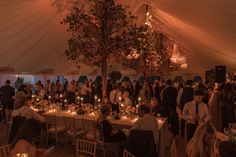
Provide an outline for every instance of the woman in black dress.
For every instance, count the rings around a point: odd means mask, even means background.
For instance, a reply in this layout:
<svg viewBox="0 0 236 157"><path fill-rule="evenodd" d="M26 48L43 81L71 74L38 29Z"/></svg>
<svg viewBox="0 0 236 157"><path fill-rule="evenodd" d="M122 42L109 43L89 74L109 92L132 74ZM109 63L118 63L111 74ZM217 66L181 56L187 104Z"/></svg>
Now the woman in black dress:
<svg viewBox="0 0 236 157"><path fill-rule="evenodd" d="M125 134L121 131L119 131L113 128L111 124L107 118L110 114L111 110L110 112L110 107L106 105L103 105L101 109L101 113L98 118L97 122L99 126L101 126L102 129L100 130L104 137L104 142L121 142L126 140L127 138Z"/></svg>

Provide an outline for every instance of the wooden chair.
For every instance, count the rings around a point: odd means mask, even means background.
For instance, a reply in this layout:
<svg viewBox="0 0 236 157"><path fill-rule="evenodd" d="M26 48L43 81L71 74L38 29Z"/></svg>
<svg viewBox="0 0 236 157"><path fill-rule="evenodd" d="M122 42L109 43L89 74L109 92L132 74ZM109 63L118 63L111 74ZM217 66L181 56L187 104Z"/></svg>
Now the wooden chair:
<svg viewBox="0 0 236 157"><path fill-rule="evenodd" d="M10 146L12 145L8 144L10 145L5 145L0 147L0 157L9 157L10 155Z"/></svg>
<svg viewBox="0 0 236 157"><path fill-rule="evenodd" d="M112 154L113 157L118 157L119 151L120 143L113 143L105 142L104 139L103 130L103 126L101 124L97 123L95 124L96 126L96 130L98 130L94 132L97 134L93 135L96 137L97 148L103 152L103 157L106 157L107 154Z"/></svg>
<svg viewBox="0 0 236 157"><path fill-rule="evenodd" d="M129 152L125 149L123 153L123 157L136 157L134 155Z"/></svg>
<svg viewBox="0 0 236 157"><path fill-rule="evenodd" d="M84 154L94 157L96 157L96 143L94 142L84 140L80 139L77 139L76 144L76 157L80 157L80 155L86 155Z"/></svg>
<svg viewBox="0 0 236 157"><path fill-rule="evenodd" d="M95 122L91 120L83 119L82 120L83 125L84 137L85 139L91 141L95 141L96 137L96 135Z"/></svg>
<svg viewBox="0 0 236 157"><path fill-rule="evenodd" d="M75 143L77 137L82 137L84 135L84 131L80 128L76 126L76 119L73 117L63 117L65 128L65 132L66 148L67 146L68 141L72 142L72 143L74 142Z"/></svg>
<svg viewBox="0 0 236 157"><path fill-rule="evenodd" d="M63 126L58 126L57 124L56 117L55 115L51 115L49 116L45 116L46 126L46 146L48 145L48 141L49 137L54 137L56 142L56 146L58 149L59 143L59 135L63 135L65 132L65 127Z"/></svg>
<svg viewBox="0 0 236 157"><path fill-rule="evenodd" d="M10 129L12 124L12 110L6 109L5 108L6 121L5 125L6 125L7 132L6 133L8 137L10 133Z"/></svg>

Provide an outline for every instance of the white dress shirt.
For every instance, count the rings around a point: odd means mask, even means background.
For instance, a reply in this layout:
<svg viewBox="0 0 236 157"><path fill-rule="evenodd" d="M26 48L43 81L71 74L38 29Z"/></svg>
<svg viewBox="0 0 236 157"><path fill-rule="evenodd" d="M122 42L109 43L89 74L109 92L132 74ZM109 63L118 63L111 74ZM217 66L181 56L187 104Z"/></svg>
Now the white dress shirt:
<svg viewBox="0 0 236 157"><path fill-rule="evenodd" d="M154 139L156 146L158 146L159 136L159 132L158 123L156 117L149 114L145 114L144 116L139 118L133 125L131 129L132 130L151 130L153 133Z"/></svg>
<svg viewBox="0 0 236 157"><path fill-rule="evenodd" d="M182 117L183 119L187 120L187 124L188 123L196 124L196 120L194 119L193 118L193 117L197 117L198 116L201 121L202 122L206 122L210 120L210 118L208 108L206 104L202 102L198 104L198 115L196 115L196 103L195 101L191 101L187 103L186 103L183 110Z"/></svg>

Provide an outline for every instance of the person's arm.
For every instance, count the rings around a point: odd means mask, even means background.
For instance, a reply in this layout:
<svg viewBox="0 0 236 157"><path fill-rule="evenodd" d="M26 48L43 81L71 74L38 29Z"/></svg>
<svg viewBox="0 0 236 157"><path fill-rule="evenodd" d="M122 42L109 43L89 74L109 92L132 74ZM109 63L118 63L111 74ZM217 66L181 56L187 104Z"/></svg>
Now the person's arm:
<svg viewBox="0 0 236 157"><path fill-rule="evenodd" d="M45 118L40 115L31 109L30 108L30 112L31 112L34 119L39 121L43 123L44 121L45 123Z"/></svg>
<svg viewBox="0 0 236 157"><path fill-rule="evenodd" d="M181 103L181 99L183 92L183 88L181 88L178 93L177 98L177 104L180 108L181 104L179 103Z"/></svg>
<svg viewBox="0 0 236 157"><path fill-rule="evenodd" d="M210 120L210 117L208 108L206 104L204 104L203 108L204 106L203 110L204 108L204 121L206 122Z"/></svg>

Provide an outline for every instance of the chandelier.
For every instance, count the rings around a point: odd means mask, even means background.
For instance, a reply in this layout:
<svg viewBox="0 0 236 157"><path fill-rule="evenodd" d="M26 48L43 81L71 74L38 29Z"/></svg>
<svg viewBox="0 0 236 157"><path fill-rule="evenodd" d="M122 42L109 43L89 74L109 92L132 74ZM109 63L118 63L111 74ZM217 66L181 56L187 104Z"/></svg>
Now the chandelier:
<svg viewBox="0 0 236 157"><path fill-rule="evenodd" d="M174 44L172 55L170 59L171 61L172 62L176 64L177 64L181 65L186 64L186 57L185 56L181 56L179 51L179 47L178 44Z"/></svg>

